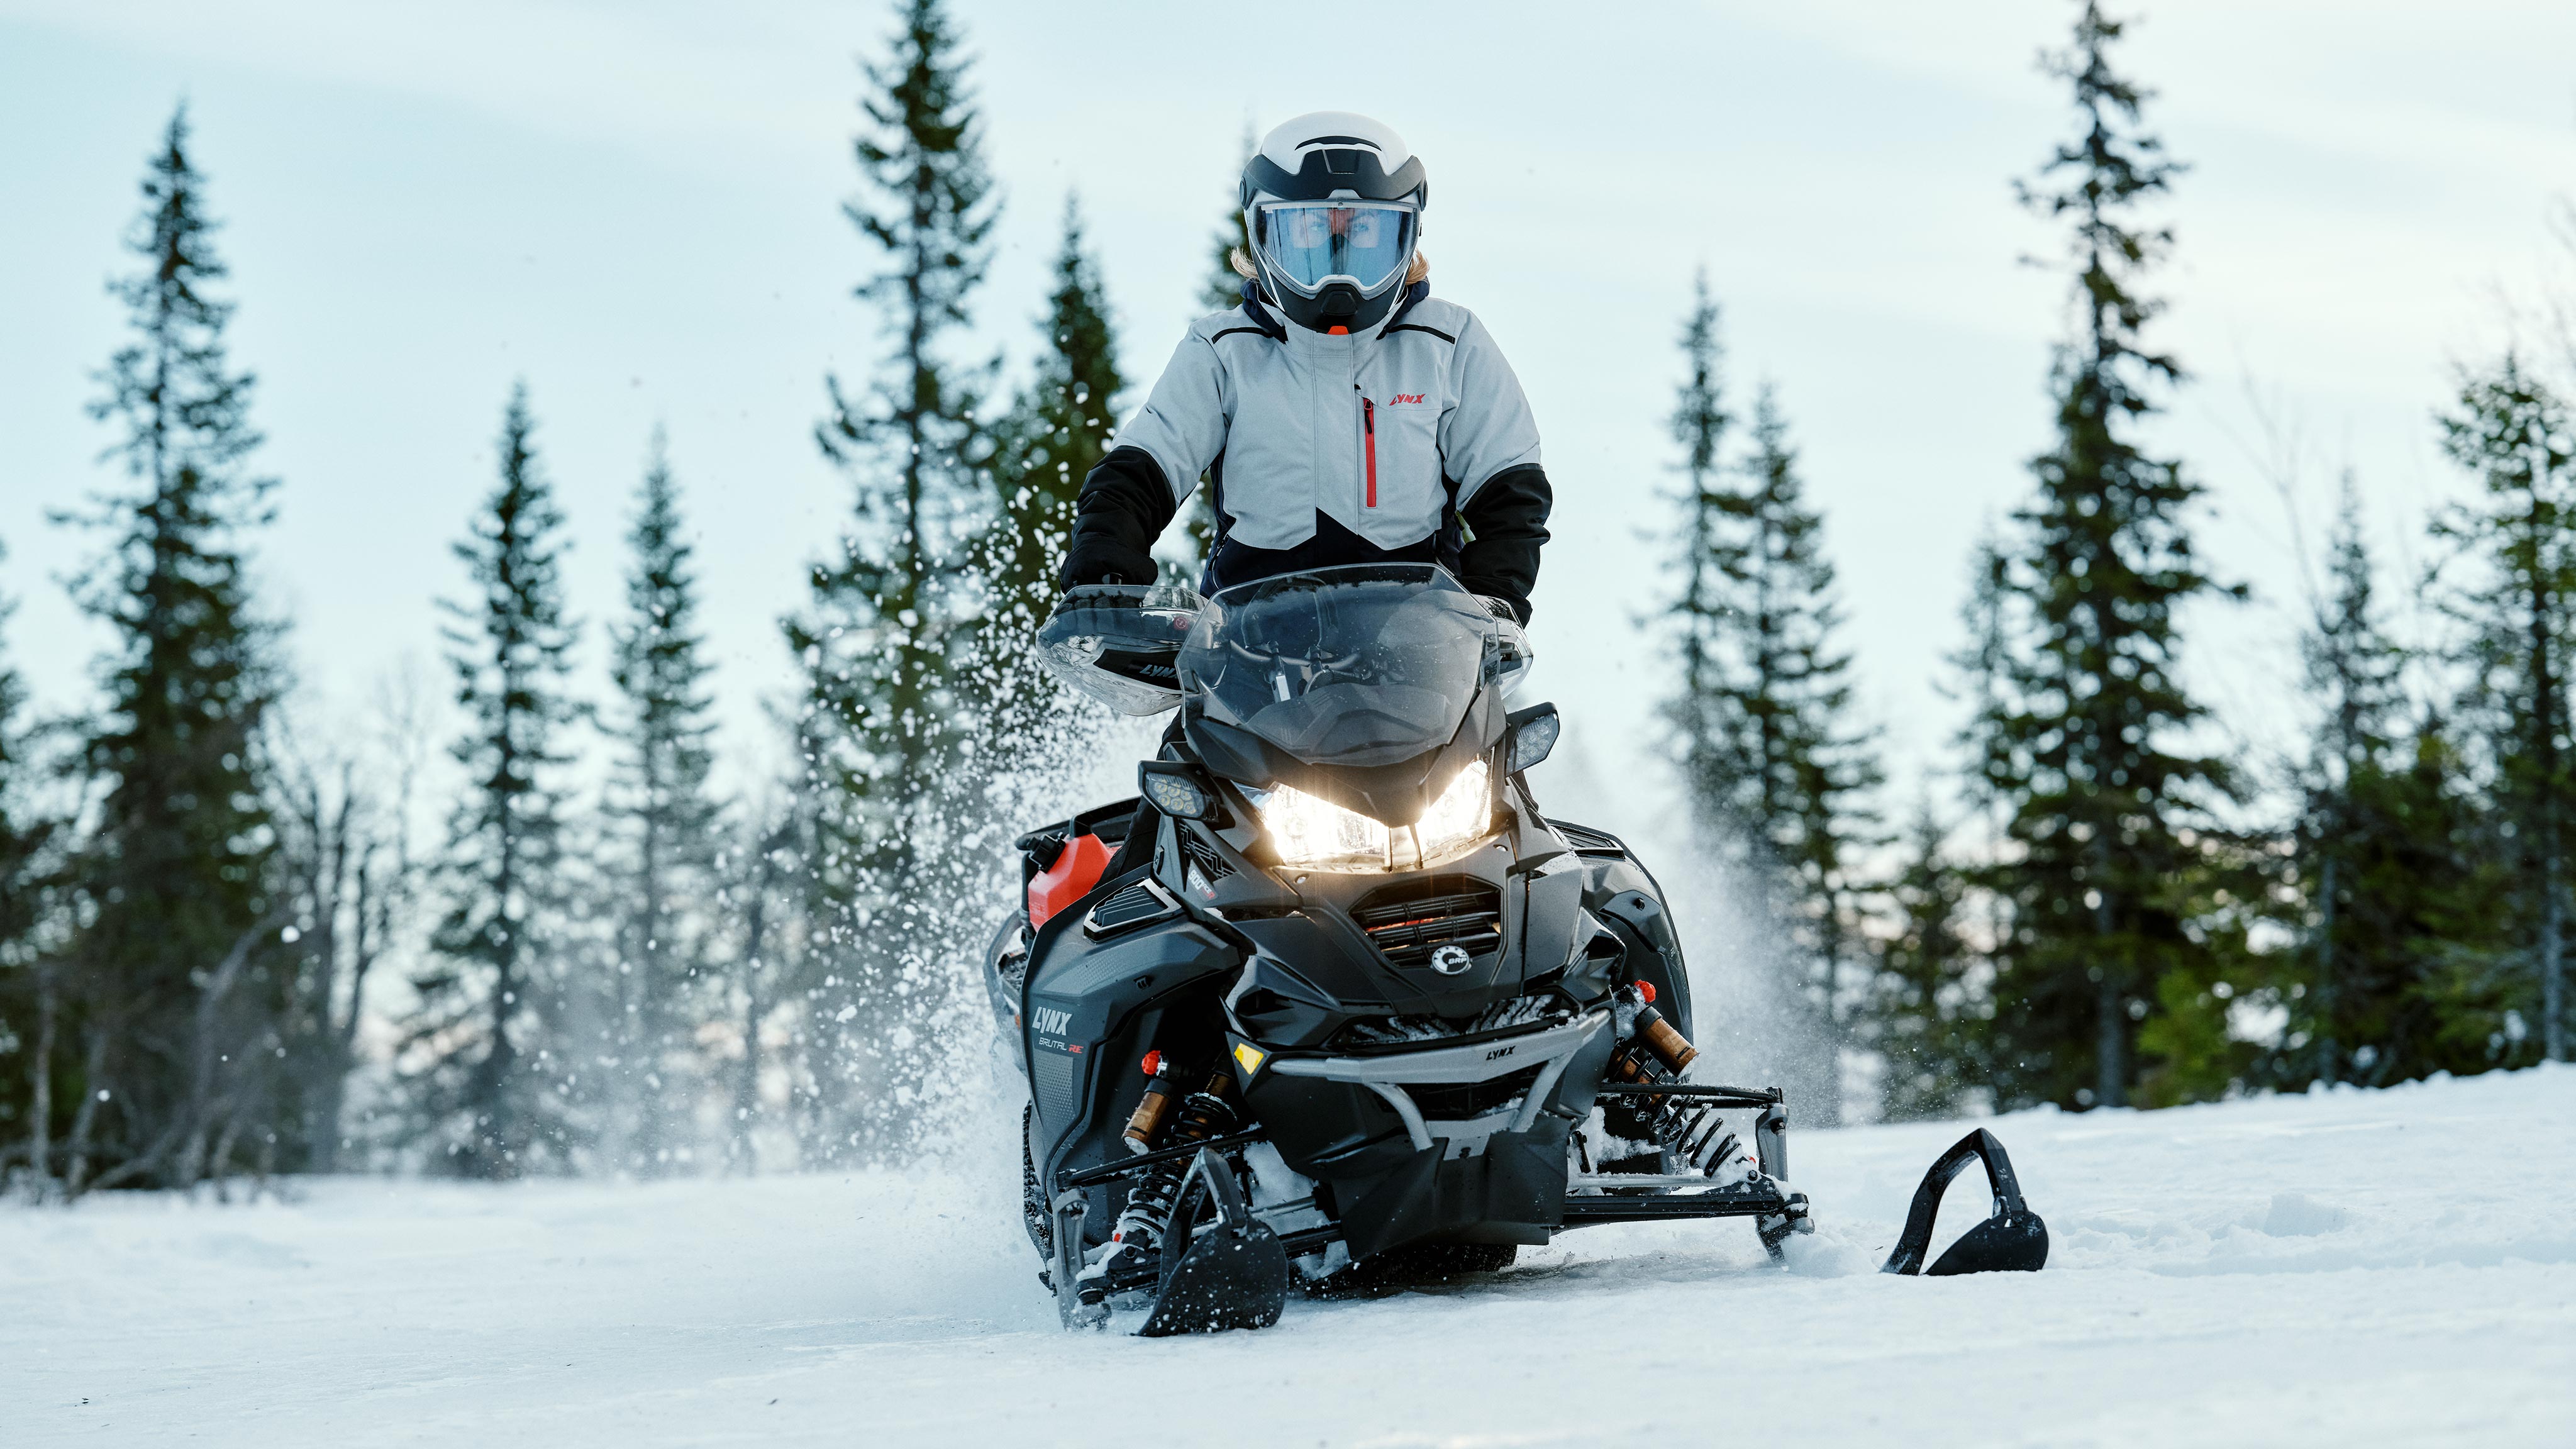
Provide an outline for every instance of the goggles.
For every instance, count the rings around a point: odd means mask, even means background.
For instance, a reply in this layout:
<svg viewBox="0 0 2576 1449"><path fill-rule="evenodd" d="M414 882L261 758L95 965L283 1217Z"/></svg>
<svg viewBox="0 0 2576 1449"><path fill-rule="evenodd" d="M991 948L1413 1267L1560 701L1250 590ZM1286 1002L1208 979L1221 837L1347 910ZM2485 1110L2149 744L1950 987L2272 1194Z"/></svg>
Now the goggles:
<svg viewBox="0 0 2576 1449"><path fill-rule="evenodd" d="M1335 280L1351 283L1364 295L1374 295L1401 276L1410 261L1417 218L1412 205L1342 201L1276 202L1257 206L1256 244L1276 278L1310 296Z"/></svg>

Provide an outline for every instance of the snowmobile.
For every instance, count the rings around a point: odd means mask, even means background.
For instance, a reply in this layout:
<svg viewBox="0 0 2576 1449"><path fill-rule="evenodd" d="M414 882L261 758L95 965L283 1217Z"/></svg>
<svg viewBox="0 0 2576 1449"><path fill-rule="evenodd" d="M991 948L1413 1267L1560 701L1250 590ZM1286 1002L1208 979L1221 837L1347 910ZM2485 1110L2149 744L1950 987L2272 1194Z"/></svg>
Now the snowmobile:
<svg viewBox="0 0 2576 1449"><path fill-rule="evenodd" d="M1145 1300L1144 1335L1268 1326L1295 1283L1315 1292L1503 1268L1522 1247L1593 1223L1748 1218L1773 1258L1813 1224L1808 1198L1790 1188L1784 1092L1690 1081L1692 992L1663 892L1618 837L1542 814L1526 780L1559 736L1555 706L1509 707L1534 658L1510 610L1471 593L1435 564L1373 564L1284 574L1203 598L1182 587L1089 586L1068 592L1038 633L1039 657L1064 682L1126 714L1180 713L1139 778L1139 792L1021 837L1023 901L990 946L983 973L1003 1039L1030 1089L1022 1120L1026 1228L1067 1325L1105 1324L1113 1305ZM1930 1173L1889 1271L1920 1271L1942 1185L1971 1159L1987 1163L1997 1211L1931 1267L1934 1273L2039 1267L2047 1242L1991 1135L1973 1132Z"/></svg>

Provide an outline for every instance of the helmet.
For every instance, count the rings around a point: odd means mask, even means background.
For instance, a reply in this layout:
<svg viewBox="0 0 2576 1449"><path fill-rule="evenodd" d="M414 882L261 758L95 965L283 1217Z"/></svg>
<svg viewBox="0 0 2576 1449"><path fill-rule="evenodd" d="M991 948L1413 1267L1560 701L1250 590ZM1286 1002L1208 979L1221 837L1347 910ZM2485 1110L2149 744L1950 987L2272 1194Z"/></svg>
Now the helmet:
<svg viewBox="0 0 2576 1449"><path fill-rule="evenodd" d="M1423 164L1391 129L1368 118L1344 112L1315 112L1291 120L1270 131L1245 167L1239 192L1252 258L1268 300L1293 321L1316 331L1364 329L1383 318L1399 296L1414 254L1427 193Z"/></svg>

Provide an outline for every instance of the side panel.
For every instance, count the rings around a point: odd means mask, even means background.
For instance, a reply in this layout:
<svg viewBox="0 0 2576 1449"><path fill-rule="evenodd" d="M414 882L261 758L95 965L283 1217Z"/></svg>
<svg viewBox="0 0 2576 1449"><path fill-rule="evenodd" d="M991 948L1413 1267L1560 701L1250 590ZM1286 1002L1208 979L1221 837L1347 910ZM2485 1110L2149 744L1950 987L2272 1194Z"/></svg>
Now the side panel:
<svg viewBox="0 0 2576 1449"><path fill-rule="evenodd" d="M1184 918L1094 942L1078 927L1042 936L1028 986L1022 1038L1036 1110L1038 1164L1047 1178L1069 1165L1089 1165L1125 1152L1118 1139L1146 1084L1137 1063L1152 1046L1202 1051L1223 1040L1221 993L1239 963L1234 949ZM1117 1205L1104 1187L1087 1221L1100 1235L1107 1233ZM1192 1072L1214 1067L1212 1059L1184 1064Z"/></svg>
<svg viewBox="0 0 2576 1449"><path fill-rule="evenodd" d="M1656 987L1659 1008L1685 1036L1695 1037L1690 983L1678 936L1656 881L1629 856L1586 852L1587 881L1585 907L1620 936L1628 956L1627 964L1631 978L1651 981Z"/></svg>
<svg viewBox="0 0 2576 1449"><path fill-rule="evenodd" d="M1565 965L1582 945L1579 938L1586 873L1580 856L1569 853L1549 858L1525 875L1527 881L1522 929L1519 934L1520 968L1524 981Z"/></svg>

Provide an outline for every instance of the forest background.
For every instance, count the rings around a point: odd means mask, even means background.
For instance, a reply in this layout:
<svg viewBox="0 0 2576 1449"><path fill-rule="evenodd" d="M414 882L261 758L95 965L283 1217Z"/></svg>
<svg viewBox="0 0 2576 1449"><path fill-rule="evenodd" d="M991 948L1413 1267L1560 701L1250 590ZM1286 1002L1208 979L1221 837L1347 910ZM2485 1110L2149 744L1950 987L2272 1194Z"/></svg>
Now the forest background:
<svg viewBox="0 0 2576 1449"><path fill-rule="evenodd" d="M1 540L36 757L84 715L115 632L51 581L80 575L106 540L49 521L113 482L95 372L129 338L123 307L93 283L129 272L136 167L185 93L237 316L229 365L259 372L246 479L278 479L245 583L312 751L362 756L406 697L422 878L379 981L435 982L459 834L446 809L470 780L439 752L463 732L432 601L467 595L450 548L492 493L495 420L522 380L574 546L560 559L565 655L563 797L607 801L615 751L576 708L616 702L604 625L624 616L632 494L660 426L695 546L712 748L707 792L740 831L808 780L774 722L816 701L778 622L833 605L807 575L847 529L854 477L815 447L824 376L871 379L886 361L876 308L847 296L879 263L832 202L868 192L847 147L888 20L838 7L777 7L746 23L686 8L515 7L353 24L295 8L8 11L0 118L7 317L0 319ZM1039 402L1065 198L1081 196L1087 282L1115 319L1124 379L1141 385L1201 298L1246 129L1315 104L1346 103L1394 121L1439 172L1426 240L1438 285L1495 326L1539 406L1561 502L1535 636L1573 725L1556 786L1568 814L1650 838L1675 750L1672 553L1695 272L1723 305L1722 477L1732 478L1759 382L1771 380L1840 589L1851 698L1831 713L1881 776L1822 909L1791 915L1781 967L1837 1033L1909 1015L1878 998L1874 941L1904 938L1902 825L1931 800L1973 955L2009 966L2002 942L1976 937L1977 899L2015 888L1974 871L2014 852L1979 846L1975 671L1960 669L1981 541L2007 534L2052 438L2052 349L2069 335L2063 226L2014 202L2068 128L2068 86L2030 63L2067 39L2068 6L2030 3L1955 17L1677 7L1654 55L1580 26L1546 37L1425 11L1442 66L1398 50L1358 61L1333 96L1309 95L1294 55L1233 64L1241 38L1195 9L1135 13L1108 33L1038 8L959 7L960 66L989 175L990 263L942 365L1004 357L981 418ZM2176 749L2249 767L2234 798L2197 802L2262 910L2221 910L2245 960L2288 961L2320 927L2297 882L2319 723L2301 645L2331 593L2329 538L2348 473L2390 627L2436 667L2409 680L2374 737L2417 741L2425 712L2460 713L2476 631L2420 581L2457 547L2426 525L2484 490L2437 420L2519 340L2549 369L2576 101L2548 63L2570 22L2546 7L2484 6L2446 15L2436 36L2399 8L2160 9L2118 44L2116 64L2160 93L2145 128L2195 168L2140 213L2180 236L2146 293L2173 303L2153 339L2194 374L2136 436L2209 492L2176 505L2218 587L2174 599L2187 692L2207 717L2176 717ZM2235 972L2270 1004L2166 1059L2196 1059L2165 1099L2291 1083L2292 981ZM2496 977L2455 1065L2510 1064L2540 1049L2511 944L2465 942ZM1992 1043L1951 1047L1923 1102L1885 1102L1879 1076L1844 1083L1859 1110L1960 1108L1959 1075L1995 1081ZM2504 825L2510 751L2466 749L2448 797ZM386 1161L419 1150L428 1068L387 1077ZM564 1161L657 1131L571 1105ZM1847 926L1854 975L1820 992L1802 959ZM2002 1100L2094 1101L2097 1084L2064 1075L2005 1088ZM797 1142L817 1152L877 1142L818 1110ZM52 841L66 851L104 798L94 776ZM1505 76L1562 101L1501 105ZM2133 1000L2169 1016L2152 969ZM2510 877L2520 855L2464 849ZM384 1012L419 1020L435 989ZM879 825L838 823L873 849Z"/></svg>

